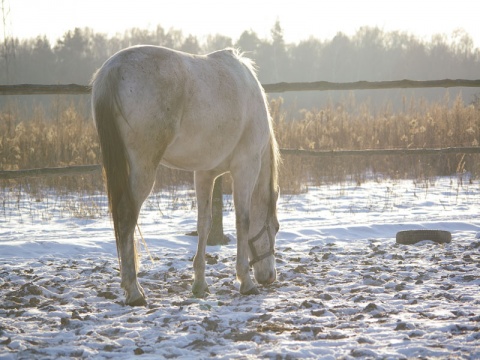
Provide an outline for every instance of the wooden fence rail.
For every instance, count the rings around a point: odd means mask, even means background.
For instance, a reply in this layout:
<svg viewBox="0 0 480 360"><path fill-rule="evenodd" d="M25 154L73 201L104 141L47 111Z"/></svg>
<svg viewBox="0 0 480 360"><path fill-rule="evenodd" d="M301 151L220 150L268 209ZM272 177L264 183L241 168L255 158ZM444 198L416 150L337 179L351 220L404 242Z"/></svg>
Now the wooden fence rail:
<svg viewBox="0 0 480 360"><path fill-rule="evenodd" d="M337 83L324 81L310 82L298 82L288 83L284 82L271 84L264 84L262 85L267 93L278 93L290 91L318 91L341 90L364 90L383 89L406 88L432 88L469 87L480 87L480 80L447 79L441 80L420 81L408 80L384 81L375 82L361 81L353 82ZM17 85L0 85L0 95L52 95L61 94L72 95L89 94L91 91L91 86L74 84L58 85L19 84Z"/></svg>
<svg viewBox="0 0 480 360"><path fill-rule="evenodd" d="M91 86L74 84L56 85L25 84L19 84L15 85L0 85L0 95L76 95L89 94L91 91Z"/></svg>
<svg viewBox="0 0 480 360"><path fill-rule="evenodd" d="M378 89L411 88L434 88L438 87L442 88L459 87L480 87L480 80L465 80L459 79L455 80L447 79L442 80L420 81L407 80L387 81L371 82L363 81L340 83L336 83L324 81L295 83L288 83L266 84L262 85L267 93L277 93L289 91L316 91L339 90L374 90Z"/></svg>
<svg viewBox="0 0 480 360"><path fill-rule="evenodd" d="M19 170L14 170L0 171L0 179L3 180L17 179L29 177L35 177L58 176L68 176L89 173L97 172L101 171L101 165L82 165L78 166L57 167L51 168L42 168Z"/></svg>
<svg viewBox="0 0 480 360"><path fill-rule="evenodd" d="M333 151L327 150L319 151L315 151L296 149L280 149L282 155L309 156L312 157L330 157L353 156L357 156L402 155L431 155L450 154L454 153L461 154L467 154L480 153L480 147L451 147L447 148L426 148L404 149L376 149L354 150L341 150Z"/></svg>

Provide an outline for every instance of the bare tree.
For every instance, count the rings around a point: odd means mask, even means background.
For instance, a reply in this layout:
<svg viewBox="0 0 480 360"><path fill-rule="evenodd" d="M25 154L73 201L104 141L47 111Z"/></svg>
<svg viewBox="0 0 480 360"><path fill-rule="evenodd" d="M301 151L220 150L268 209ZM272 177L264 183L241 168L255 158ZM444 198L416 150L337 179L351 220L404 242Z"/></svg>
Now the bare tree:
<svg viewBox="0 0 480 360"><path fill-rule="evenodd" d="M6 0L1 0L2 19L3 31L3 47L2 56L5 62L5 78L6 84L10 84L10 57L14 55L14 43L13 38L9 32L9 27L8 20L10 13L10 7Z"/></svg>

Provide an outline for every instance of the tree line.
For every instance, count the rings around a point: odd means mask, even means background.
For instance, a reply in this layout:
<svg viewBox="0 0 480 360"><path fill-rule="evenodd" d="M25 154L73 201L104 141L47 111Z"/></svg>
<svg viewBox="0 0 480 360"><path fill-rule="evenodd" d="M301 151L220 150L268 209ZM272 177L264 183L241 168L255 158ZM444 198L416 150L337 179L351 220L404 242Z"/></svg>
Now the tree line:
<svg viewBox="0 0 480 360"><path fill-rule="evenodd" d="M281 25L278 21L272 26L270 38L261 38L252 30L245 30L236 41L219 34L200 39L194 35L186 35L180 30L173 29L167 30L159 25L153 30L133 28L114 36L108 36L88 28L76 28L67 32L53 44L44 36L28 39L6 38L3 43L0 62L0 84L36 83L40 84L89 83L93 73L109 56L123 48L139 44L160 45L192 53L207 53L227 47L237 47L254 60L257 65L261 83L316 81L346 82L363 80L380 81L405 79L420 80L432 80L448 78L478 79L480 75L480 49L475 47L472 38L464 31L458 30L450 35L440 34L434 36L429 40L420 39L411 34L397 31L387 32L377 27L362 27L352 37L339 32L333 39L321 40L312 37L296 43L286 43ZM321 107L325 101L340 101L349 94L339 92L281 94L285 99L285 106L300 108ZM376 104L391 100L391 95L410 93L432 99L445 94L445 90L414 90L363 91L355 94L360 99L369 99ZM480 89L462 89L465 101L473 100ZM392 101L402 102L398 97Z"/></svg>

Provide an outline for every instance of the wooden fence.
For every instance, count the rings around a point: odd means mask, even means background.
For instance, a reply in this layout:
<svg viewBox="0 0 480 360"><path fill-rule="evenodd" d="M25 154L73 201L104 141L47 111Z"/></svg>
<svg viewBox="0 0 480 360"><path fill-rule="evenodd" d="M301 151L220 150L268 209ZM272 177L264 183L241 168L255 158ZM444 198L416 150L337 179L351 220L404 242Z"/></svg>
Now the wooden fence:
<svg viewBox="0 0 480 360"><path fill-rule="evenodd" d="M364 81L337 83L322 81L313 82L279 83L262 85L267 93L278 93L290 91L308 91L351 90L407 88L439 88L462 87L480 87L480 80L448 79L441 80L420 81L406 80L371 82ZM354 156L397 155L460 153L480 153L480 147L461 147L455 148L413 149L391 149L324 151L314 151L294 149L279 149L283 155L323 157ZM91 86L74 84L59 85L19 84L17 85L0 85L0 95L73 95L90 94ZM16 179L26 177L53 176L73 175L81 173L96 172L101 170L100 165L84 165L55 168L32 169L13 171L0 171L0 179Z"/></svg>

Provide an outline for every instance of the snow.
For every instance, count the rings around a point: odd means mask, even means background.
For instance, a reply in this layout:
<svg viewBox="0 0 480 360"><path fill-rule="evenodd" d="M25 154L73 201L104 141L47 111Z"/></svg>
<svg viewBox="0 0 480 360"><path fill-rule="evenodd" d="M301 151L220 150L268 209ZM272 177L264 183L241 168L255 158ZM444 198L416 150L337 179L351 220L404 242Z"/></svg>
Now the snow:
<svg viewBox="0 0 480 360"><path fill-rule="evenodd" d="M478 217L480 181L468 178L446 177L422 181L373 179L361 184L348 183L310 187L300 195L282 195L279 202L280 231L276 239L278 281L270 287L260 287L260 295L244 296L239 294L234 269L236 248L232 199L225 196L224 231L231 240L227 246L208 247L207 279L211 293L202 300L191 296L192 262L196 247L196 238L184 234L195 229L196 209L191 190L174 190L152 195L141 211L140 226L154 263L142 246L142 269L139 276L148 298L148 307L133 308L124 306L112 226L107 214L105 195L86 196L81 194L39 194L35 197L7 189L0 195L0 327L0 359L33 358L153 358L237 359L270 358L278 359L429 358L480 358L480 221ZM452 232L452 243L441 245L428 240L413 245L400 245L395 242L396 231L417 229L438 229Z"/></svg>

